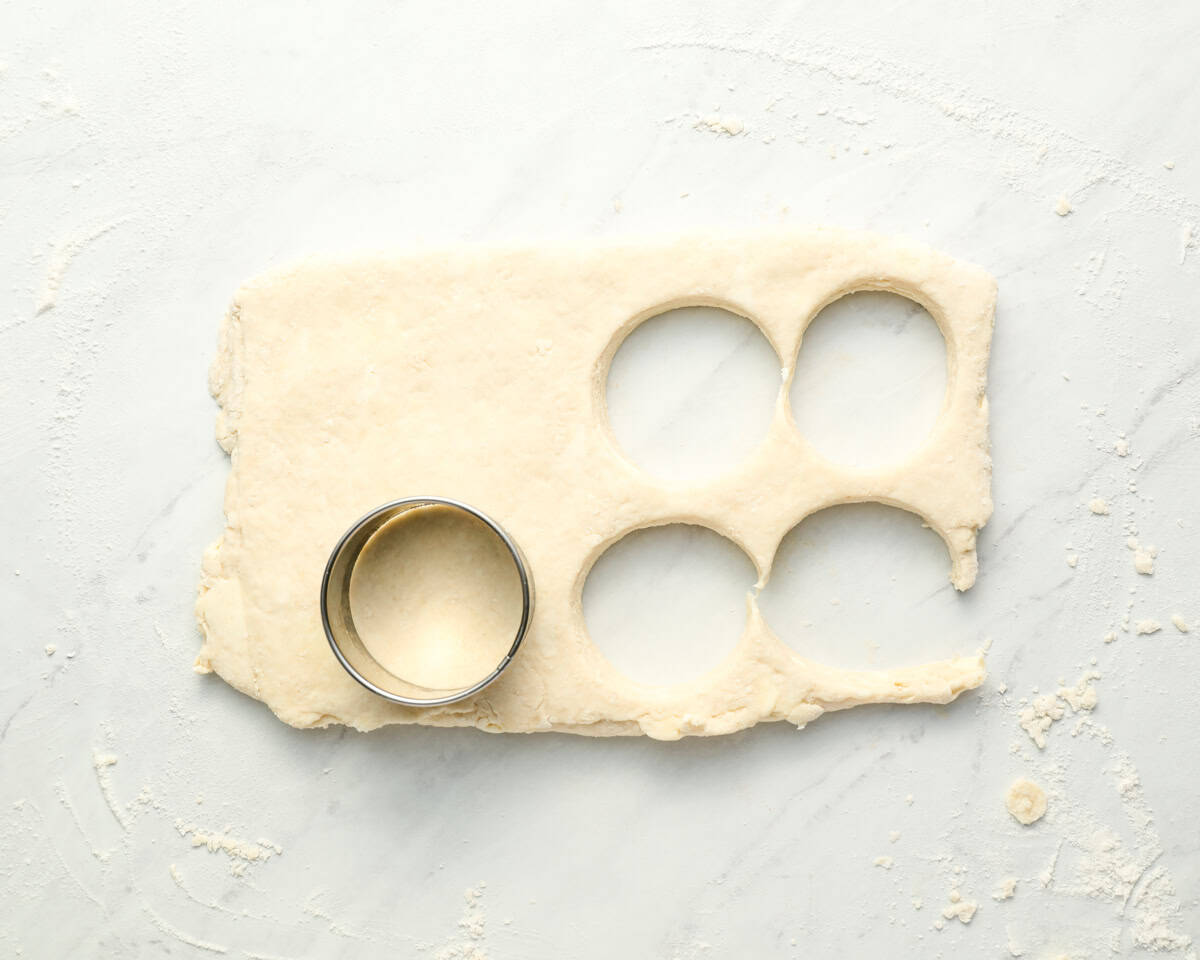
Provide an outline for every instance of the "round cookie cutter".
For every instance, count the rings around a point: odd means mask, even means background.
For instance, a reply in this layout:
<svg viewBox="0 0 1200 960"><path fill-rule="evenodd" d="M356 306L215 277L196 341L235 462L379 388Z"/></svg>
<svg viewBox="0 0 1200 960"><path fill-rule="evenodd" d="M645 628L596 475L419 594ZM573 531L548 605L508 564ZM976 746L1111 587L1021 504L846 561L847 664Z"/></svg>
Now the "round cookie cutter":
<svg viewBox="0 0 1200 960"><path fill-rule="evenodd" d="M453 703L474 695L494 681L512 661L524 638L533 613L534 601L533 583L527 562L517 543L499 524L477 508L457 500L433 496L404 498L386 503L364 515L349 528L332 550L323 575L320 594L320 612L325 633L334 654L344 669L358 682L372 692L393 702L415 707L431 707ZM454 689L435 689L422 686L392 674L372 656L355 629L350 607L349 590L354 565L367 542L384 525L407 511L429 506L443 506L464 512L484 523L503 543L511 557L519 578L522 595L521 619L512 644L495 668L484 678L468 686Z"/></svg>

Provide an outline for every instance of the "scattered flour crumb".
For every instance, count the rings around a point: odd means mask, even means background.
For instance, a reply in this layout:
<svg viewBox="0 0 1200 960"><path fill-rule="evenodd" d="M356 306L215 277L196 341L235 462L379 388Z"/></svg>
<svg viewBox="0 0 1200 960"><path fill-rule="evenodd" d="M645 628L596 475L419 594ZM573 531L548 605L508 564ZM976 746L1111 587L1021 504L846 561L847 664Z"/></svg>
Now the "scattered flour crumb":
<svg viewBox="0 0 1200 960"><path fill-rule="evenodd" d="M1008 789L1005 800L1008 811L1019 823L1028 826L1039 820L1045 814L1047 805L1045 792L1039 785L1025 778L1018 778Z"/></svg>
<svg viewBox="0 0 1200 960"><path fill-rule="evenodd" d="M923 906L923 900L920 896L915 896L911 899L911 903L915 911L916 910L921 910Z"/></svg>
<svg viewBox="0 0 1200 960"><path fill-rule="evenodd" d="M1102 678L1099 673L1093 670L1085 672L1074 688L1060 687L1056 694L1067 702L1073 712L1089 711L1094 710L1098 702L1098 695L1092 681Z"/></svg>
<svg viewBox="0 0 1200 960"><path fill-rule="evenodd" d="M978 908L978 904L974 901L964 900L957 889L952 889L949 895L949 904L941 909L942 917L948 920L956 918L963 924L970 924Z"/></svg>
<svg viewBox="0 0 1200 960"><path fill-rule="evenodd" d="M1088 505L1091 512L1096 515L1107 515L1111 512L1109 503L1104 499L1100 497L1095 497L1090 501Z"/></svg>
<svg viewBox="0 0 1200 960"><path fill-rule="evenodd" d="M175 827L180 836L189 839L193 847L204 847L211 853L222 852L229 858L231 873L235 876L243 876L248 865L265 861L283 852L282 847L268 840L259 839L256 843L232 836L228 827L220 831L211 831L180 819L175 821Z"/></svg>
<svg viewBox="0 0 1200 960"><path fill-rule="evenodd" d="M1173 170L1175 167L1175 160L1168 160L1163 163L1163 167L1168 170Z"/></svg>
<svg viewBox="0 0 1200 960"><path fill-rule="evenodd" d="M1010 899L1014 896L1018 880L1015 876L1002 879L996 891L992 894L992 898L998 901L1002 901Z"/></svg>
<svg viewBox="0 0 1200 960"><path fill-rule="evenodd" d="M1171 621L1178 631L1182 633L1188 633L1190 628L1188 624L1180 614L1177 613L1171 616Z"/></svg>
<svg viewBox="0 0 1200 960"><path fill-rule="evenodd" d="M1065 193L1059 196L1053 208L1054 212L1061 217L1065 217L1072 212L1073 208Z"/></svg>
<svg viewBox="0 0 1200 960"><path fill-rule="evenodd" d="M1044 869L1039 873L1038 878L1043 889L1048 889L1054 881L1054 876L1064 841L1060 839L1051 858Z"/></svg>
<svg viewBox="0 0 1200 960"><path fill-rule="evenodd" d="M910 806L914 803L914 798L911 793L905 796L905 800L906 804Z"/></svg>
<svg viewBox="0 0 1200 960"><path fill-rule="evenodd" d="M901 835L900 831L894 830L889 832L889 841L894 844L899 841Z"/></svg>
<svg viewBox="0 0 1200 960"><path fill-rule="evenodd" d="M1131 448L1129 440L1123 436L1114 441L1113 448L1116 454L1120 457L1125 457L1129 455Z"/></svg>
<svg viewBox="0 0 1200 960"><path fill-rule="evenodd" d="M114 818L122 830L129 831L129 821L118 806L112 784L109 768L115 765L118 761L118 756L111 753L93 753L93 765L101 793Z"/></svg>
<svg viewBox="0 0 1200 960"><path fill-rule="evenodd" d="M55 307L60 289L66 273L73 260L83 249L86 245L98 239L114 228L126 222L130 218L123 218L92 229L54 244L49 258L47 271L42 290L35 305L35 315L40 315Z"/></svg>
<svg viewBox="0 0 1200 960"><path fill-rule="evenodd" d="M220 954L228 954L228 948L222 945L202 940L187 934L172 925L152 910L148 904L143 902L141 906L143 911L161 932L187 946L203 951Z"/></svg>
<svg viewBox="0 0 1200 960"><path fill-rule="evenodd" d="M1152 618L1145 618L1137 621L1135 625L1135 632L1139 635L1147 635L1155 633L1162 629L1160 622Z"/></svg>
<svg viewBox="0 0 1200 960"><path fill-rule="evenodd" d="M875 858L873 862L875 866L888 870L892 869L895 860L889 856L880 856Z"/></svg>
<svg viewBox="0 0 1200 960"><path fill-rule="evenodd" d="M1130 850L1118 835L1106 827L1099 827L1081 841L1083 890L1093 899L1105 899L1121 904L1122 915L1128 913L1132 940L1135 946L1157 951L1180 951L1191 945L1191 937L1176 930L1178 905L1170 879L1161 866L1154 866L1157 855L1140 850Z"/></svg>
<svg viewBox="0 0 1200 960"><path fill-rule="evenodd" d="M1071 553L1066 555L1066 564L1071 568L1076 568L1078 561L1078 554Z"/></svg>
<svg viewBox="0 0 1200 960"><path fill-rule="evenodd" d="M1103 639L1104 643L1108 644L1113 643L1116 639L1116 632L1110 631L1104 635Z"/></svg>
<svg viewBox="0 0 1200 960"><path fill-rule="evenodd" d="M52 643L47 643L44 648L46 656L52 656L56 653L57 648L56 644Z"/></svg>
<svg viewBox="0 0 1200 960"><path fill-rule="evenodd" d="M1054 722L1062 718L1065 711L1063 706L1054 695L1048 694L1034 698L1031 704L1022 709L1019 714L1020 725L1040 749L1045 747L1045 735Z"/></svg>
<svg viewBox="0 0 1200 960"><path fill-rule="evenodd" d="M697 128L704 128L719 135L734 137L742 134L745 130L745 125L740 119L733 117L723 117L718 114L710 114L699 119L696 125Z"/></svg>
<svg viewBox="0 0 1200 960"><path fill-rule="evenodd" d="M464 911L457 924L460 933L447 941L435 955L434 960L487 960L488 955L485 940L487 918L482 905L484 883L475 888L468 888L464 893Z"/></svg>
<svg viewBox="0 0 1200 960"><path fill-rule="evenodd" d="M1134 537L1130 537L1127 542L1128 547L1134 552L1133 564L1137 573L1144 575L1152 575L1154 571L1154 562L1158 552L1156 547L1152 545L1142 547Z"/></svg>

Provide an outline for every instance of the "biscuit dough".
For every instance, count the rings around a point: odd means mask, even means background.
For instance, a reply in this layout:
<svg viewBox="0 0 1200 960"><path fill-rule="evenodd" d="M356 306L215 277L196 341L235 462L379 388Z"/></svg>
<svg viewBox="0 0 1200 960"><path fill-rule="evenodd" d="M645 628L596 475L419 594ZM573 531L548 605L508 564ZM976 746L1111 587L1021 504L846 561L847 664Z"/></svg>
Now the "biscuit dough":
<svg viewBox="0 0 1200 960"><path fill-rule="evenodd" d="M988 273L916 243L869 234L820 229L735 236L697 236L652 244L504 250L470 249L303 264L253 280L239 291L223 323L210 385L221 407L216 433L233 460L225 498L226 530L205 554L196 615L205 640L195 664L267 704L283 721L301 728L341 723L363 730L402 722L520 732L554 730L595 735L644 734L663 739L729 733L769 719L804 725L825 712L873 702L947 702L984 679L982 654L883 671L835 669L801 657L777 638L749 596L744 634L724 662L696 680L660 688L636 683L614 670L587 637L581 603L583 580L604 549L635 529L676 522L705 525L742 546L765 584L780 539L807 515L835 504L875 500L914 512L944 538L954 587L966 590L976 579L975 534L991 514L986 373L996 289ZM472 699L433 709L406 708L370 694L345 673L330 652L319 621L318 588L328 552L354 518L390 499L425 493L461 499L494 516L521 543L538 591L535 614L521 652L500 679ZM782 360L783 380L768 436L748 459L704 486L673 487L651 479L621 455L606 421L604 395L609 362L625 336L644 319L686 304L719 306L755 321ZM888 290L918 301L937 322L947 343L947 391L939 421L921 447L902 463L868 470L844 468L823 459L794 428L787 399L791 373L805 326L831 301L860 290Z"/></svg>

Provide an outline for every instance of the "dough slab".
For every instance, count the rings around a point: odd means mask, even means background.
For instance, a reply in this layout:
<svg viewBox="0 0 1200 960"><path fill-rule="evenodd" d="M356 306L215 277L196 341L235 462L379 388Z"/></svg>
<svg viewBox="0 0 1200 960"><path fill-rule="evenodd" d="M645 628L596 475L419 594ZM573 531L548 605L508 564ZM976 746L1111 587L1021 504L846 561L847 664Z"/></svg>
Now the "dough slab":
<svg viewBox="0 0 1200 960"><path fill-rule="evenodd" d="M508 250L460 249L418 255L310 262L254 280L239 291L224 321L210 385L220 405L218 439L231 456L223 536L205 552L196 616L205 639L195 664L268 705L282 721L302 728L341 723L366 731L391 722L470 727L499 732L561 731L593 735L645 734L662 739L730 733L762 721L785 720L801 727L823 713L865 703L947 702L984 679L982 654L884 671L838 670L801 657L777 639L749 597L746 625L737 646L719 666L693 682L661 687L637 684L616 671L592 644L585 629L580 596L589 569L606 548L634 529L676 522L705 525L741 546L766 582L779 541L805 516L832 505L874 500L915 512L945 540L954 587L968 589L976 577L975 535L991 514L986 373L997 287L988 273L913 242L842 230L690 237L656 244ZM922 304L947 340L948 382L941 417L925 443L904 463L878 470L847 469L828 462L806 443L792 422L784 379L768 435L749 458L712 483L673 488L651 479L621 455L606 421L604 391L609 361L626 335L644 319L683 305L715 305L753 320L791 371L805 327L830 301L859 290L890 290ZM521 653L500 679L472 700L423 711L392 704L359 687L341 668L327 646L318 613L318 587L329 550L353 518L390 499L433 493L469 502L500 521L522 546L534 574L538 605Z"/></svg>

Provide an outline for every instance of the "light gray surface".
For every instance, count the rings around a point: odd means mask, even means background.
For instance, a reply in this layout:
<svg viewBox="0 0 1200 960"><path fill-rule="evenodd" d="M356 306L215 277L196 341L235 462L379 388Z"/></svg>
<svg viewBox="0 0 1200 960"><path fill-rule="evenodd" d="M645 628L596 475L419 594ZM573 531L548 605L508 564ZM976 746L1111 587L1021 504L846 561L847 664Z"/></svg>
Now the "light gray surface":
<svg viewBox="0 0 1200 960"><path fill-rule="evenodd" d="M293 960L374 956L546 958L757 956L1006 956L1010 942L1028 957L1129 955L1200 932L1197 693L1200 632L1178 633L1170 615L1200 622L1200 551L1195 503L1200 454L1200 250L1186 239L1200 221L1200 89L1195 82L1200 13L1192 2L1134 5L1018 2L967 13L959 3L805 7L763 2L707 8L675 2L624 15L595 5L565 12L519 2L457 13L440 5L8 5L0 10L0 445L0 606L9 640L0 691L0 954L29 957L273 956ZM217 535L227 461L211 438L215 410L203 387L219 317L239 281L304 254L420 244L649 234L818 221L909 234L993 270L1001 285L991 377L996 514L981 538L978 586L955 598L927 533L872 509L806 522L775 582L775 626L828 657L887 665L991 642L988 684L949 707L865 708L821 719L803 733L779 724L716 740L674 743L411 729L296 732L218 681L189 672L199 640L190 614L202 548ZM655 563L685 636L716 619L686 600L670 550L694 564L704 553L669 541L599 585L611 620L626 582L648 607ZM1039 753L1016 723L1021 699L1076 681L1095 656L1099 702L1088 728L1068 714ZM1047 819L1024 830L1003 811L1003 790L1020 773L1051 789ZM833 363L861 364L887 333L864 322L853 336L809 342ZM193 828L283 848L257 864L192 844ZM1161 549L1154 577L1138 577L1125 544L1128 523ZM933 928L954 887L981 906L972 923ZM1164 629L1140 638L1119 627L1131 600L1133 620L1156 617ZM712 114L744 122L734 138L695 123ZM1007 875L1022 878L1011 901L989 897ZM1096 494L1112 501L1112 515L1095 517L1084 504ZM1066 218L1052 212L1061 193L1075 206ZM724 627L702 640L719 656ZM463 891L487 883L472 908ZM1123 431L1133 452L1112 452Z"/></svg>

